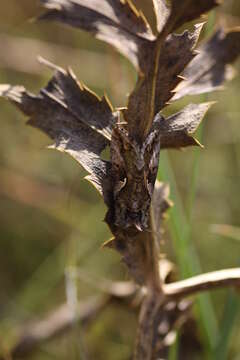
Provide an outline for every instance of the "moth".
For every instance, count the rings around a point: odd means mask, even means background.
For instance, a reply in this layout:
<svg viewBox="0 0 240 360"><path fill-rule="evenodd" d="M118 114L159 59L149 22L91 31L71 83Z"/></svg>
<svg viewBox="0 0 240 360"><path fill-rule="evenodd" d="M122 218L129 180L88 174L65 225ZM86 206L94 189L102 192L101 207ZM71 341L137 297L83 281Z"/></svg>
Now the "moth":
<svg viewBox="0 0 240 360"><path fill-rule="evenodd" d="M150 206L158 169L160 150L160 123L165 120L159 113L155 118L146 139L141 143L135 139L129 134L125 125L117 122L113 130L112 135L110 152L111 156L113 185L114 211L114 224L118 227L125 229L131 227L133 227L139 231L147 230L149 226L149 218Z"/></svg>

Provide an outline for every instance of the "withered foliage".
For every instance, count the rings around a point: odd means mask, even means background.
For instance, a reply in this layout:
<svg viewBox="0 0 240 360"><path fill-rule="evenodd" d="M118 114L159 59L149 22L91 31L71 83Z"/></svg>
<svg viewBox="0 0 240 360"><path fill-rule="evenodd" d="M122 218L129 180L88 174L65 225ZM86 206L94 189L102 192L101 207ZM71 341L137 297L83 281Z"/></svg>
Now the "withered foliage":
<svg viewBox="0 0 240 360"><path fill-rule="evenodd" d="M108 43L128 58L138 72L137 84L129 96L127 107L122 110L114 110L107 97L100 98L78 81L71 70L66 71L44 60L55 72L47 86L36 95L27 92L22 86L0 85L0 95L7 98L29 117L29 124L42 130L54 140L54 148L69 154L79 162L90 174L86 177L101 193L108 208L106 219L114 238L104 244L119 251L134 281L146 289L146 295L141 308L135 358L148 360L166 356L167 349L171 342L171 333L189 305L164 294L164 290L159 263L159 239L161 235L161 223L165 212L171 204L168 198L169 191L166 185L156 182L160 150L168 148L183 148L191 145L200 146L199 142L194 138L194 133L212 103L190 104L177 113L165 118L161 111L168 105L186 95L200 94L220 88L224 81L232 78L233 72L229 64L235 60L240 52L240 33L237 29L226 32L219 28L214 35L202 45L197 46L203 23L193 26L193 30L186 30L180 34L173 32L187 22L198 19L201 15L217 6L218 0L172 0L170 5L164 0L151 0L156 16L156 29L151 28L142 12L137 10L130 0L40 0L43 7L47 9L38 19L42 21L57 21L92 33L95 37ZM110 147L110 161L102 160L101 153L106 147Z"/></svg>

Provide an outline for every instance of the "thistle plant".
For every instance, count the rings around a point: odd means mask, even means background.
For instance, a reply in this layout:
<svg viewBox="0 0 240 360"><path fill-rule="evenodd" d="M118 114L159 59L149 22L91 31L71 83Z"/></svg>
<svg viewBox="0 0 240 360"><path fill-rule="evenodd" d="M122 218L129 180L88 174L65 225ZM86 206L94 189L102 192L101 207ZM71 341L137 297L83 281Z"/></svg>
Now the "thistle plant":
<svg viewBox="0 0 240 360"><path fill-rule="evenodd" d="M171 271L161 259L161 247L162 221L166 211L171 205L168 186L156 180L161 151L201 145L194 135L202 119L212 103L190 104L178 112L168 117L163 116L162 110L177 100L187 95L201 94L219 89L225 80L229 80L234 76L230 65L240 53L240 33L238 28L227 32L219 28L208 41L198 47L198 40L204 24L199 22L192 29L176 33L184 24L199 19L202 15L219 5L218 0L172 0L170 4L164 0L152 0L156 19L156 29L152 29L141 11L137 10L131 0L40 0L43 7L47 9L38 19L42 21L57 21L89 32L98 39L110 44L127 58L135 68L138 74L137 83L130 95L125 108L115 110L106 95L100 98L77 80L71 69L65 70L42 59L43 63L54 70L54 74L47 86L41 89L38 95L33 95L20 86L0 85L0 95L11 101L29 118L28 124L40 129L55 141L51 148L70 154L89 174L86 178L92 183L101 194L108 209L105 220L113 235L112 239L105 242L104 246L118 251L127 267L131 278L134 283L134 291L141 291L141 307L134 356L135 360L150 360L167 358L169 347L173 341L170 335L186 320L192 303L185 298L198 292L221 286L234 286L240 283L240 269L230 269L198 276L187 280L168 283L168 276ZM106 148L110 149L110 160L104 160L100 154Z"/></svg>

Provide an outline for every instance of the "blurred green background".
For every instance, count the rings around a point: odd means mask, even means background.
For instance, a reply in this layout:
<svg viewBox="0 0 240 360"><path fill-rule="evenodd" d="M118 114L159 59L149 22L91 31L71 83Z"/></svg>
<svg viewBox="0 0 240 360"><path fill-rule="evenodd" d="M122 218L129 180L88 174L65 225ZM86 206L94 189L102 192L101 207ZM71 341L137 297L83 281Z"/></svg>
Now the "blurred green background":
<svg viewBox="0 0 240 360"><path fill-rule="evenodd" d="M128 275L117 254L111 251L101 249L102 242L110 238L111 234L103 220L106 209L99 195L83 178L86 173L67 155L45 149L52 142L38 130L24 126L25 118L7 102L1 99L0 104L1 129L0 134L0 277L0 352L5 352L15 341L19 327L31 319L39 318L66 300L66 286L65 269L69 266L77 266L93 275L109 279L127 280ZM240 265L240 101L240 77L236 76L224 91L202 96L187 98L176 103L167 109L167 113L173 113L190 101L194 102L218 100L207 115L198 135L205 147L204 151L190 148L186 150L161 153L159 178L171 184L171 198L176 206L170 210L165 226L165 249L169 258L178 264L179 274L183 278L200 272ZM0 83L23 84L31 92L37 92L50 78L51 72L37 62L37 55L41 56L64 67L71 66L79 79L101 96L105 91L115 106L124 106L129 92L134 85L136 75L130 64L112 49L85 33L58 25L32 22L33 18L42 11L36 1L24 0L2 1L0 13ZM92 359L128 360L131 354L136 330L136 314L130 309L124 309L116 304L106 309L86 331L78 327L46 344L30 355L28 359L85 359L80 344L84 343ZM218 290L211 294L199 297L194 310L197 321L197 333L205 351L200 355L191 355L190 359L240 359L240 336L239 295L230 291ZM240 4L238 0L226 0L223 7L211 13L203 37L211 34L219 24L229 28L240 24ZM75 283L79 300L87 299L89 295L98 293L97 289L79 280ZM144 10L151 23L154 23L152 10L148 0L138 0L137 4ZM171 352L171 359L177 359L177 346ZM234 67L240 71L239 61Z"/></svg>

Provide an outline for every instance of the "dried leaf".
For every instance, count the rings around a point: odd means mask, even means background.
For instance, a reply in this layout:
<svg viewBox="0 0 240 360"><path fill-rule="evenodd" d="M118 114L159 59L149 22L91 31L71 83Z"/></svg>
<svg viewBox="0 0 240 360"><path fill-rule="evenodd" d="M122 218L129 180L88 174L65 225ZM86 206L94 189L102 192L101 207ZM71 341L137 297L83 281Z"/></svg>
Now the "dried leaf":
<svg viewBox="0 0 240 360"><path fill-rule="evenodd" d="M207 102L209 103L195 104L190 104L183 109L177 113L169 117L163 122L161 122L161 135L160 140L161 144L161 148L180 148L193 145L200 145L199 143L193 136L205 114L208 110L215 102Z"/></svg>
<svg viewBox="0 0 240 360"><path fill-rule="evenodd" d="M130 1L123 1L103 0L100 4L100 0L91 1L83 0L42 0L42 4L50 10L40 18L45 19L57 20L75 26L93 33L97 37L113 45L119 50L123 52L141 71L137 85L129 99L128 108L124 115L127 122L130 134L135 133L135 137L143 140L149 132L154 115L158 112L173 95L172 92L178 83L182 80L179 76L189 62L193 59L194 55L193 49L198 39L202 26L198 25L192 34L187 31L180 35L170 35L164 43L164 36L161 42L153 36L149 26L141 14L135 9ZM162 27L168 15L168 9L165 3L160 1L155 1L154 4L156 12L163 11ZM135 124L138 123L138 134ZM161 50L160 58L158 55ZM174 9L175 3L172 4Z"/></svg>
<svg viewBox="0 0 240 360"><path fill-rule="evenodd" d="M170 9L167 5L166 0L153 0L154 7L157 23L157 29L159 33L161 32L165 25L166 24L171 12Z"/></svg>
<svg viewBox="0 0 240 360"><path fill-rule="evenodd" d="M130 0L124 0L120 1L110 0L40 0L42 5L50 10L43 15L38 19L45 20L50 20L62 22L69 25L92 33L95 37L112 45L123 54L138 68L142 55L142 49L147 40L153 40L154 38L150 27L141 12L136 9Z"/></svg>
<svg viewBox="0 0 240 360"><path fill-rule="evenodd" d="M197 43L204 24L205 23L201 23L194 26L194 32L185 31L181 34L171 34L166 40L163 48L161 54L159 62L159 71L157 79L156 87L155 104L155 114L163 108L169 100L174 95L175 87L183 80L181 76L184 69L195 56L196 56L195 47Z"/></svg>
<svg viewBox="0 0 240 360"><path fill-rule="evenodd" d="M235 28L237 29L225 33L223 29L219 29L213 36L213 37L198 49L199 53L186 68L183 74L186 80L179 84L179 85L176 89L176 93L172 100L177 100L186 95L193 95L213 91L222 87L223 82L232 78L233 76L233 71L228 65L236 60L240 53L240 28Z"/></svg>
<svg viewBox="0 0 240 360"><path fill-rule="evenodd" d="M48 84L47 87L41 90L42 93L58 102L62 106L87 125L110 141L112 129L118 117L118 113L113 113L113 108L105 94L102 99L101 99L84 85L78 81L72 70L69 68L67 72L61 68L41 58L40 57L40 62L55 70L55 75Z"/></svg>
<svg viewBox="0 0 240 360"><path fill-rule="evenodd" d="M215 7L219 5L220 0L180 0L171 0L171 12L167 22L165 26L165 31L172 32L185 23L199 18L203 14L209 11ZM164 4L166 0L162 0ZM161 2L161 0L157 1Z"/></svg>
<svg viewBox="0 0 240 360"><path fill-rule="evenodd" d="M172 91L182 79L179 75L181 74L187 64L195 57L194 48L198 40L203 24L197 24L193 32L186 31L180 35L176 34L169 35L162 47L159 60L157 75L156 77L154 62L156 57L157 43L149 50L147 63L149 64L145 74L139 76L137 85L129 98L128 105L128 109L123 112L129 128L129 132L140 132L142 128L145 128L151 114L152 108L154 105L153 114L154 115L164 107L167 101L174 95ZM155 87L153 86L155 82Z"/></svg>
<svg viewBox="0 0 240 360"><path fill-rule="evenodd" d="M109 138L111 134L111 127L116 119L106 98L100 99L94 94L77 82L72 72L66 72L62 69L58 68L54 76L48 84L46 88L41 89L40 93L36 96L27 92L23 87L4 85L0 85L0 96L5 97L19 107L21 111L30 117L29 124L40 129L53 139L56 143L51 147L68 153L80 163L90 174L90 179L102 194L107 182L110 164L100 158L100 153L109 143Z"/></svg>

